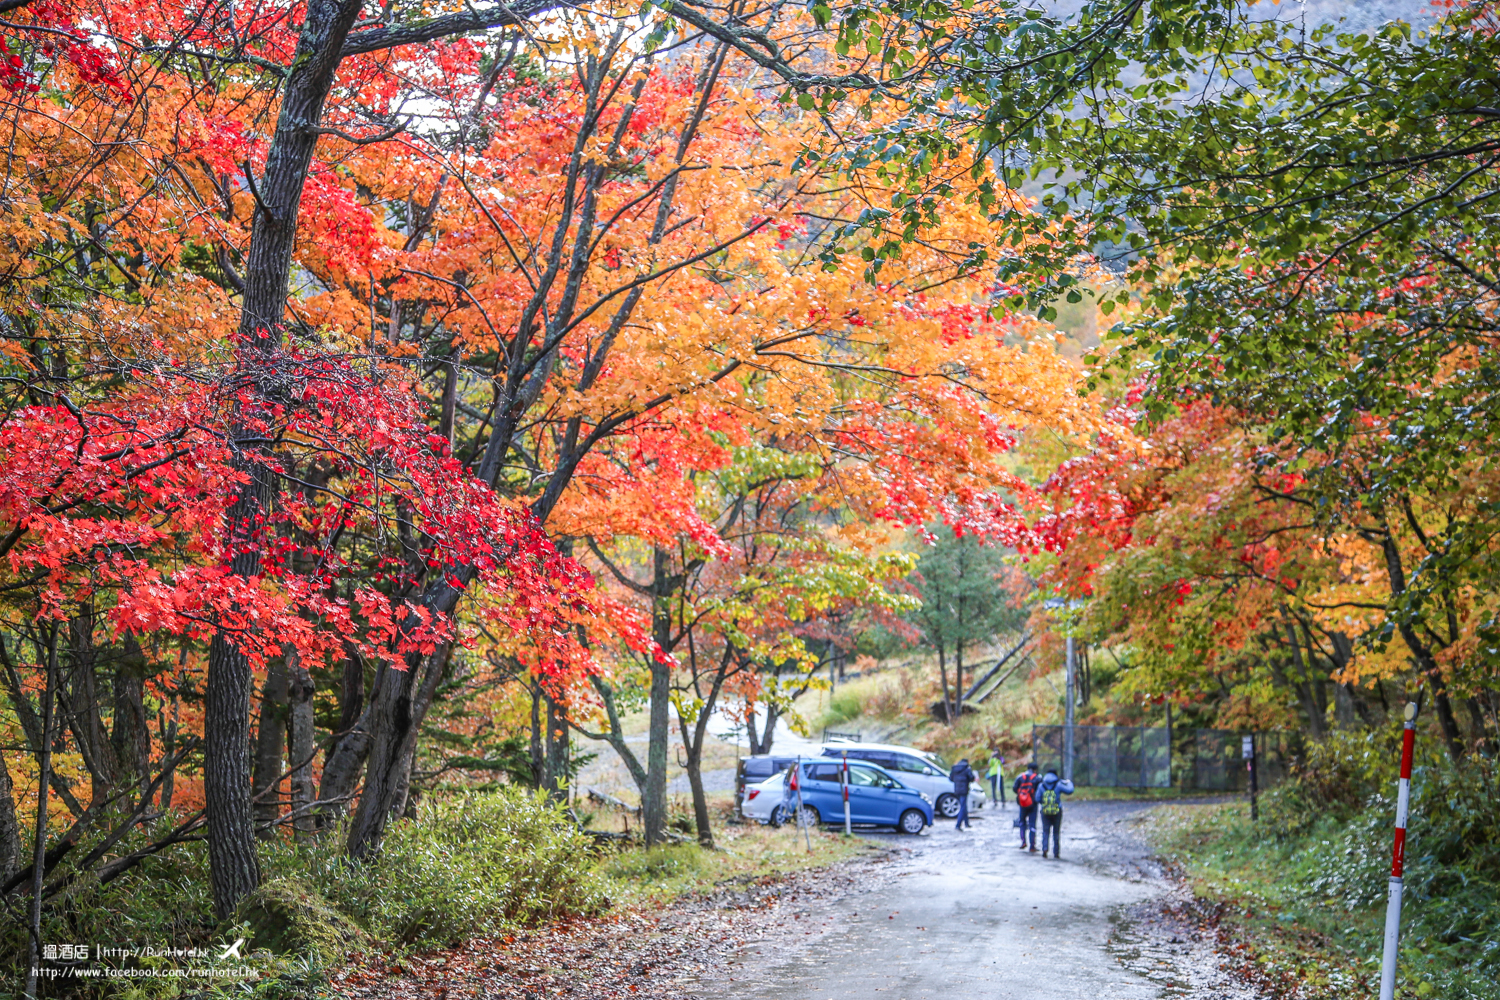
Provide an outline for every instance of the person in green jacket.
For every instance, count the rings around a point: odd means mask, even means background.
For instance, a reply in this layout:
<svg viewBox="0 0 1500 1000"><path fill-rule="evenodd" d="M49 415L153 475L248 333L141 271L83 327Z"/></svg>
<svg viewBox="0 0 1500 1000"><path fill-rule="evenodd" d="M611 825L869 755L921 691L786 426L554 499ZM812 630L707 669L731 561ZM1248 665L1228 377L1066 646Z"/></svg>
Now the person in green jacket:
<svg viewBox="0 0 1500 1000"><path fill-rule="evenodd" d="M1004 758L998 754L998 751L992 748L990 753L988 767L986 772L991 788L991 800L995 807L1005 806L1003 771Z"/></svg>

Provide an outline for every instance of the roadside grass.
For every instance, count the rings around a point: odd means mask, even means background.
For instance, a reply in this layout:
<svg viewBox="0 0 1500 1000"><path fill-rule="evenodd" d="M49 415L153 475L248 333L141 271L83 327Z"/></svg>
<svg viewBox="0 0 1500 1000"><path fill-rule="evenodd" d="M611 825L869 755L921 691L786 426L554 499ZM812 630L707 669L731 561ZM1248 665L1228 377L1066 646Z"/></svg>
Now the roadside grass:
<svg viewBox="0 0 1500 1000"><path fill-rule="evenodd" d="M792 824L777 828L750 824L715 828L716 850L706 850L693 843L674 844L653 848L635 847L605 855L596 863L613 906L628 908L661 906L687 896L709 893L727 884L778 878L793 872L824 867L880 849L866 840L822 830L803 831Z"/></svg>
<svg viewBox="0 0 1500 1000"><path fill-rule="evenodd" d="M1372 995L1372 975L1378 978L1378 967L1367 962L1372 945L1378 957L1381 925L1375 906L1360 906L1349 909L1309 895L1308 886L1318 877L1318 858L1303 841L1280 840L1248 820L1248 805L1240 801L1208 805L1165 805L1153 811L1144 828L1159 853L1187 877L1195 895L1214 906L1222 929L1227 929L1258 977L1283 996L1295 986L1307 997L1351 997ZM1315 829L1309 836L1325 841L1326 829Z"/></svg>
<svg viewBox="0 0 1500 1000"><path fill-rule="evenodd" d="M1389 858L1390 817L1384 809L1368 808L1351 816L1328 813L1293 833L1278 829L1276 801L1258 823L1251 823L1244 801L1208 805L1165 805L1154 810L1144 829L1160 854L1186 877L1195 896L1205 902L1248 973L1275 996L1307 1000L1376 997L1378 989ZM1500 995L1493 973L1494 948L1466 937L1454 939L1432 920L1436 906L1412 892L1404 914L1397 996L1411 1000L1492 1000ZM1500 916L1500 901L1477 884L1466 904ZM1414 856L1411 866L1420 869L1423 859Z"/></svg>

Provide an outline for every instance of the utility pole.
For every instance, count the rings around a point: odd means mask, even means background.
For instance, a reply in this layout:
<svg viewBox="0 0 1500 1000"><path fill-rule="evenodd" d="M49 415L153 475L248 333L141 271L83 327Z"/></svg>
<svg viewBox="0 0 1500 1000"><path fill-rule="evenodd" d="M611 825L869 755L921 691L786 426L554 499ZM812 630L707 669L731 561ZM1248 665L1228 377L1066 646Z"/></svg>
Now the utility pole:
<svg viewBox="0 0 1500 1000"><path fill-rule="evenodd" d="M1075 748L1074 735L1076 652L1075 639L1070 635L1066 640L1065 724L1063 766L1064 779L1071 781L1073 772L1074 752Z"/></svg>

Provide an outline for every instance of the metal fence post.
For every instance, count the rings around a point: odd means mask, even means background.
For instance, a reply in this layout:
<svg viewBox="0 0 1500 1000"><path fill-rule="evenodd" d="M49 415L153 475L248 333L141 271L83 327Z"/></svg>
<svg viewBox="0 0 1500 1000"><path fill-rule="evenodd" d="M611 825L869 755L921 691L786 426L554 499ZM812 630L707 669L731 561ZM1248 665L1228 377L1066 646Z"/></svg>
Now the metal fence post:
<svg viewBox="0 0 1500 1000"><path fill-rule="evenodd" d="M1075 639L1070 635L1066 640L1066 664L1065 727L1063 761L1064 779L1071 781L1073 775L1074 741L1074 715L1076 659Z"/></svg>
<svg viewBox="0 0 1500 1000"><path fill-rule="evenodd" d="M844 818L844 836L849 836L851 832L849 773L847 753L845 749L842 756L841 782L842 786Z"/></svg>
<svg viewBox="0 0 1500 1000"><path fill-rule="evenodd" d="M1148 755L1146 734L1148 729L1144 726L1138 728L1139 735L1140 757L1140 770L1141 784L1140 786L1143 790L1148 787L1148 780L1147 776L1148 772Z"/></svg>
<svg viewBox="0 0 1500 1000"><path fill-rule="evenodd" d="M1257 782L1257 767L1256 756L1255 733L1242 737L1242 755L1246 762L1248 773L1248 787L1250 799L1250 813L1252 821L1258 821Z"/></svg>

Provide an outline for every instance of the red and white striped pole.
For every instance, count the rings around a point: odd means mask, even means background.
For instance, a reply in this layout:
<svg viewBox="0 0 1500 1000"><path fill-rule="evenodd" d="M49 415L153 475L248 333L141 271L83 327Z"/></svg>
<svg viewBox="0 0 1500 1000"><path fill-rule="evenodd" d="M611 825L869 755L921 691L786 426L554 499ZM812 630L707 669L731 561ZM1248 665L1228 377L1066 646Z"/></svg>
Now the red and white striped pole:
<svg viewBox="0 0 1500 1000"><path fill-rule="evenodd" d="M811 853L811 847L808 815L804 806L801 786L802 768L802 760L800 754L792 771L791 778L791 785L797 794L797 825L803 828L808 852Z"/></svg>
<svg viewBox="0 0 1500 1000"><path fill-rule="evenodd" d="M1380 992L1380 1000L1394 1000L1403 887L1404 857L1415 734L1416 702L1412 701L1406 704L1394 838L1393 860L1389 886L1388 905L1385 926Z"/></svg>

